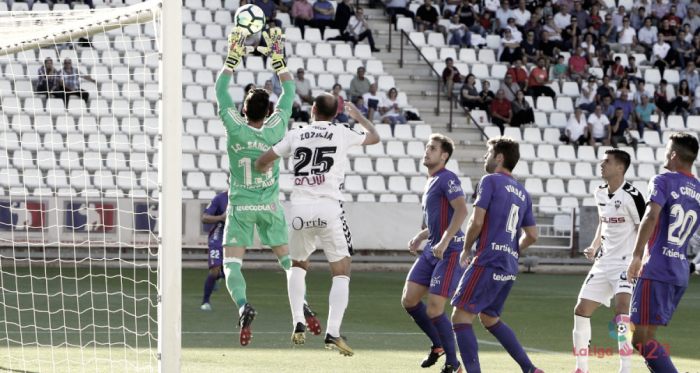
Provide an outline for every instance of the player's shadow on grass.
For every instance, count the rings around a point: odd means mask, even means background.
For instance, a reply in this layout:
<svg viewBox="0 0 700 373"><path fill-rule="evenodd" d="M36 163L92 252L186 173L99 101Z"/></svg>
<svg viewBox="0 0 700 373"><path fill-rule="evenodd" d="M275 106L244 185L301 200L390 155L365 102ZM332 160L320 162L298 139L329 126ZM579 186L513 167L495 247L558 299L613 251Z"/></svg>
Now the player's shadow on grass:
<svg viewBox="0 0 700 373"><path fill-rule="evenodd" d="M2 366L0 366L0 372L13 372L32 373L41 373L37 371L23 370L16 370L8 368L6 368Z"/></svg>

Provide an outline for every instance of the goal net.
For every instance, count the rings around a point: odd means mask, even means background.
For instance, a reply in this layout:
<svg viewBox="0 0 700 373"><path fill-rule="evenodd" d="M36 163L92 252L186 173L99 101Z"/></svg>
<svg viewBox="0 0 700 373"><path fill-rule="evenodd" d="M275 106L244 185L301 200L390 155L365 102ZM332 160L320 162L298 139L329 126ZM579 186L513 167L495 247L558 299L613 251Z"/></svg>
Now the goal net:
<svg viewBox="0 0 700 373"><path fill-rule="evenodd" d="M162 1L154 0L131 6L78 11L0 12L0 260L0 370L38 372L158 372L160 354L159 309L163 295L161 231L162 169L162 108L161 58L163 49L161 25Z"/></svg>

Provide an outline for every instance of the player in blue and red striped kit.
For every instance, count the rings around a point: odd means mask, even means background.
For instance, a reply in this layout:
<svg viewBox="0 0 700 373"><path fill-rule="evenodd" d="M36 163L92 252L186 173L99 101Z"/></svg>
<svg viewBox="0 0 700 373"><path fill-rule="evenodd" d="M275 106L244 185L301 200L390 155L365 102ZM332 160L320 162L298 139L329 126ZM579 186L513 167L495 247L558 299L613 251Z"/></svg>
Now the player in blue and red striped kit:
<svg viewBox="0 0 700 373"><path fill-rule="evenodd" d="M424 220L422 230L408 244L410 251L415 254L421 242L428 238L428 244L422 254L416 261L408 275L403 292L402 303L406 311L431 340L432 344L429 354L420 365L425 368L434 365L442 354L446 354L446 361L441 373L456 373L463 372L456 355L454 336L449 318L445 313L445 305L452 296L464 269L459 266L459 252L465 237L461 227L467 215L466 201L457 175L444 168L454 149L454 144L451 139L440 134L432 134L427 142L423 163L428 169L430 176L425 187L422 202ZM428 291L428 306L423 303L422 298Z"/></svg>
<svg viewBox="0 0 700 373"><path fill-rule="evenodd" d="M228 192L224 192L215 196L203 212L202 222L206 224L214 224L210 231L208 241L209 248L208 253L208 258L209 274L205 282L204 293L204 297L201 306L202 310L211 311L210 300L211 293L219 289L224 274L221 270L223 256L222 247L223 233L226 216L226 210L228 203Z"/></svg>
<svg viewBox="0 0 700 373"><path fill-rule="evenodd" d="M686 256L690 236L698 228L700 212L700 182L690 173L694 162L698 155L699 145L697 140L693 135L682 133L675 133L670 136L666 149L664 167L671 172L654 176L650 181L648 189L648 201L645 213L640 225L632 260L627 271L629 283L637 281L632 298L631 311L631 321L635 326L632 342L633 346L641 352L650 371L658 373L672 373L677 372L670 358L669 345L658 343L655 339L655 333L658 326L668 324L687 287L691 270Z"/></svg>
<svg viewBox="0 0 700 373"><path fill-rule="evenodd" d="M503 136L489 139L484 168L488 174L481 179L472 217L468 224L465 243L460 258L460 266L471 264L462 277L451 303L455 307L452 317L453 326L463 363L467 373L481 373L478 355L478 343L471 325L477 315L484 326L501 344L519 365L524 373L544 373L533 365L511 329L499 319L505 302L517 275L519 253L538 240L538 233L533 214L531 199L524 187L510 174L519 160L519 144L510 137ZM476 241L477 245L476 255L471 260L471 247Z"/></svg>

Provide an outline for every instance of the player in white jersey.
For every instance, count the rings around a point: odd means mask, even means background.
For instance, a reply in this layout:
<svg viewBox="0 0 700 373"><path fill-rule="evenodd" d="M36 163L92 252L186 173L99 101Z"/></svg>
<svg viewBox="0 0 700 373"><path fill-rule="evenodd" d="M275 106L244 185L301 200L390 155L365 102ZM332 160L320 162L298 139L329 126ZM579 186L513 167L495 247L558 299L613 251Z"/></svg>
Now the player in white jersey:
<svg viewBox="0 0 700 373"><path fill-rule="evenodd" d="M338 100L333 96L325 92L316 98L312 111L314 121L308 126L289 131L282 140L258 158L255 163L255 169L261 171L270 169L279 158L292 154L294 158L294 181L289 222L290 256L292 264L288 280L288 292L292 312L294 329L292 340L295 345L302 345L305 341L305 320L303 311L306 271L310 256L315 250L316 236L321 241L332 272L333 279L329 299L329 316L325 341L326 348L339 350L342 355L351 356L355 353L345 342L339 331L348 302L352 245L352 239L344 217L342 191L345 165L349 148L356 145L372 145L379 142L380 138L374 125L362 115L354 104L347 102L345 108L349 116L359 122L367 132L363 133L354 132L347 124L332 124L337 112Z"/></svg>
<svg viewBox="0 0 700 373"><path fill-rule="evenodd" d="M588 358L591 336L590 318L596 309L602 304L609 308L611 298L615 295L615 308L618 336L618 345L621 362L620 373L629 373L633 351L630 340L625 337L629 328L629 306L633 288L627 281L626 270L632 256L638 227L645 210L645 199L638 190L624 180L624 176L630 165L630 154L616 148L605 151L606 157L600 165L602 177L607 183L596 188L594 195L598 208L600 221L593 242L584 252L588 259L596 260L581 289L575 311L575 326L573 331L574 351L577 364L572 373L588 373Z"/></svg>

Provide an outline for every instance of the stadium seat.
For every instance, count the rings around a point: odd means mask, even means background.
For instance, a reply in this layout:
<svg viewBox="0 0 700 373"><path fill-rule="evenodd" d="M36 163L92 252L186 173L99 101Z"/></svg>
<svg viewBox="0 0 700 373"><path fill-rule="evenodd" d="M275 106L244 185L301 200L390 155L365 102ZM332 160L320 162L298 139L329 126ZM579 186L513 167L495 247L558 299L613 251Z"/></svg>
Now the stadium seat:
<svg viewBox="0 0 700 373"><path fill-rule="evenodd" d="M442 47L446 45L445 41L445 37L440 33L429 33L428 36L427 40L427 44L431 46Z"/></svg>
<svg viewBox="0 0 700 373"><path fill-rule="evenodd" d="M525 181L525 188L531 196L535 197L544 196L545 194L542 182L542 180L538 178L527 178Z"/></svg>
<svg viewBox="0 0 700 373"><path fill-rule="evenodd" d="M574 111L573 103L570 97L557 97L556 105L557 109L557 111L567 113L573 113Z"/></svg>
<svg viewBox="0 0 700 373"><path fill-rule="evenodd" d="M416 168L416 164L414 160L409 158L402 158L397 161L397 170L401 175L408 176L415 176L420 175Z"/></svg>
<svg viewBox="0 0 700 373"><path fill-rule="evenodd" d="M353 172L363 175L367 175L374 174L374 172L371 159L366 157L359 157L354 159L354 163Z"/></svg>
<svg viewBox="0 0 700 373"><path fill-rule="evenodd" d="M421 158L424 156L425 152L425 145L423 142L417 141L410 141L407 145L407 155L414 158Z"/></svg>
<svg viewBox="0 0 700 373"><path fill-rule="evenodd" d="M532 165L532 174L535 176L546 177L550 177L551 175L549 163L542 161L535 161ZM543 159L543 158L538 152L538 155L539 159ZM553 155L553 151L552 149L552 153Z"/></svg>
<svg viewBox="0 0 700 373"><path fill-rule="evenodd" d="M657 69L646 69L645 72L644 76L644 80L648 83L655 84L659 84L661 80L661 76L659 70Z"/></svg>
<svg viewBox="0 0 700 373"><path fill-rule="evenodd" d="M555 153L553 145L546 144L544 145L539 145L537 151L537 155L540 160L551 161L553 161L557 159Z"/></svg>
<svg viewBox="0 0 700 373"><path fill-rule="evenodd" d="M566 161L573 161L573 162L577 161L577 157L576 156L574 147L571 145L560 145L557 149L557 159L563 160Z"/></svg>
<svg viewBox="0 0 700 373"><path fill-rule="evenodd" d="M640 164L639 166L638 164L637 174L639 178L646 180L648 180L656 174L656 169L654 165L652 164Z"/></svg>
<svg viewBox="0 0 700 373"><path fill-rule="evenodd" d="M534 115L535 122L538 126L539 127L544 127L549 125L548 119L547 118L547 114L543 112L535 112ZM545 133L543 135L545 143L546 142L548 142L547 137L545 136L547 131L545 129ZM558 136L557 134L557 142L559 142L558 139L559 134Z"/></svg>
<svg viewBox="0 0 700 373"><path fill-rule="evenodd" d="M396 88L396 84L393 76L389 75L381 75L383 76L379 76L377 83L378 87L379 90L387 92L392 88Z"/></svg>
<svg viewBox="0 0 700 373"><path fill-rule="evenodd" d="M427 178L423 176L413 176L410 180L410 190L415 193L421 193L421 195L424 191L427 180Z"/></svg>
<svg viewBox="0 0 700 373"><path fill-rule="evenodd" d="M365 153L372 156L380 156L385 155L384 149L384 145L381 142L376 144L372 145L365 146Z"/></svg>
<svg viewBox="0 0 700 373"><path fill-rule="evenodd" d="M551 97L543 96L541 96L537 98L537 110L539 111L550 112L554 112L555 110L553 101Z"/></svg>
<svg viewBox="0 0 700 373"><path fill-rule="evenodd" d="M553 166L553 172L554 176L561 178L565 178L567 179L572 177L571 168L571 164L568 162L555 162Z"/></svg>
<svg viewBox="0 0 700 373"><path fill-rule="evenodd" d="M322 37L320 30L317 28L307 27L305 28L304 39L307 41L320 42L323 40Z"/></svg>
<svg viewBox="0 0 700 373"><path fill-rule="evenodd" d="M364 193L360 193L362 194L358 194L356 202L376 202L376 200L374 194Z"/></svg>
<svg viewBox="0 0 700 373"><path fill-rule="evenodd" d="M540 130L537 128L525 128L523 134L523 139L524 143L533 144L540 144L542 143L542 139ZM521 151L522 149L522 144L521 146Z"/></svg>
<svg viewBox="0 0 700 373"><path fill-rule="evenodd" d="M229 189L228 177L227 173L221 172L214 172L210 174L209 183L211 188L217 191L224 191Z"/></svg>
<svg viewBox="0 0 700 373"><path fill-rule="evenodd" d="M477 64L472 66L472 68L471 73L478 79L488 79L490 76L488 68L488 66L484 64Z"/></svg>
<svg viewBox="0 0 700 373"><path fill-rule="evenodd" d="M497 35L487 35L486 39L487 47L490 49L496 50L500 48L501 44L501 37Z"/></svg>
<svg viewBox="0 0 700 373"><path fill-rule="evenodd" d="M594 148L589 146L582 146L578 148L578 159L584 161L593 162L597 162L597 158L594 151Z"/></svg>
<svg viewBox="0 0 700 373"><path fill-rule="evenodd" d="M526 177L531 175L529 171L529 166L527 161L521 160L516 165L512 171L512 174L519 177ZM522 149L522 144L521 146L521 151Z"/></svg>
<svg viewBox="0 0 700 373"><path fill-rule="evenodd" d="M388 182L388 189L390 192L399 194L410 193L408 189L405 177L401 176L390 176ZM369 179L368 181L368 190L369 188Z"/></svg>
<svg viewBox="0 0 700 373"><path fill-rule="evenodd" d="M446 163L445 168L455 173L456 175L461 176L462 174L462 172L460 171L458 163L456 159L451 159Z"/></svg>
<svg viewBox="0 0 700 373"><path fill-rule="evenodd" d="M546 190L548 194L557 197L563 197L567 195L567 192L565 191L564 184L563 180L558 178L553 178L546 181Z"/></svg>
<svg viewBox="0 0 700 373"><path fill-rule="evenodd" d="M664 71L663 79L667 80L668 84L674 86L675 86L679 85L680 81L679 71L674 69L668 69Z"/></svg>
<svg viewBox="0 0 700 373"><path fill-rule="evenodd" d="M534 145L530 143L521 143L520 146L520 159L523 160L528 161L532 161L537 160L535 153Z"/></svg>
<svg viewBox="0 0 700 373"><path fill-rule="evenodd" d="M379 200L379 202L388 203L397 203L398 201L397 195L393 194L381 194Z"/></svg>
<svg viewBox="0 0 700 373"><path fill-rule="evenodd" d="M522 136L521 131L519 127L506 127L504 133L504 135L512 137L514 139L519 142L522 142Z"/></svg>
<svg viewBox="0 0 700 373"><path fill-rule="evenodd" d="M572 179L568 181L568 186L567 190L570 195L577 197L584 197L589 195L586 190L585 182L581 179Z"/></svg>
<svg viewBox="0 0 700 373"><path fill-rule="evenodd" d="M559 213L558 205L555 197L545 196L540 198L538 204L540 213L546 214L550 215Z"/></svg>
<svg viewBox="0 0 700 373"><path fill-rule="evenodd" d="M568 121L567 117L565 113L564 113L555 112L550 115L549 123L551 126L563 129L565 128ZM539 97L542 98L544 97Z"/></svg>
<svg viewBox="0 0 700 373"><path fill-rule="evenodd" d="M403 18L398 18L396 21L396 29L400 31L402 30L408 32L413 32L414 30L413 20L410 18L405 17Z"/></svg>
<svg viewBox="0 0 700 373"><path fill-rule="evenodd" d="M491 77L499 80L499 81L504 79L507 71L508 67L504 65L493 65L491 69Z"/></svg>
<svg viewBox="0 0 700 373"><path fill-rule="evenodd" d="M427 141L429 137L433 132L431 126L428 124L419 124L414 127L414 133L415 131L414 137L419 140L422 140Z"/></svg>
<svg viewBox="0 0 700 373"><path fill-rule="evenodd" d="M342 74L346 71L342 60L335 58L327 58L326 69L327 72L335 74ZM349 85L345 86L342 87L345 89L349 89ZM320 77L319 76L319 81L321 81ZM324 44L318 44L320 45L318 46L322 45Z"/></svg>
<svg viewBox="0 0 700 373"><path fill-rule="evenodd" d="M335 46L335 57L345 60L354 58L352 49L350 45L344 44L340 44ZM345 70L355 74L356 71Z"/></svg>
<svg viewBox="0 0 700 373"><path fill-rule="evenodd" d="M345 177L345 181L344 186L345 190L349 192L361 192L365 190L363 184L361 176L354 175L350 175Z"/></svg>
<svg viewBox="0 0 700 373"><path fill-rule="evenodd" d="M324 40L328 40L333 38L338 37L341 35L339 30L330 28L326 28L326 29L323 36L324 36Z"/></svg>
<svg viewBox="0 0 700 373"><path fill-rule="evenodd" d="M591 164L586 162L577 162L574 166L574 173L578 179L591 179L594 177L593 172L591 166Z"/></svg>
<svg viewBox="0 0 700 373"><path fill-rule="evenodd" d="M463 62L471 63L475 63L478 61L477 59L475 50L471 48L463 48L465 49L460 49L459 56L459 60Z"/></svg>
<svg viewBox="0 0 700 373"><path fill-rule="evenodd" d="M394 161L390 158L378 158L376 161L376 172L381 175L388 176L392 176L398 174L394 168Z"/></svg>
<svg viewBox="0 0 700 373"><path fill-rule="evenodd" d="M666 127L669 129L681 130L685 130L685 126L683 118L683 116L679 115L669 115L666 119Z"/></svg>

